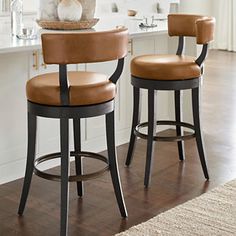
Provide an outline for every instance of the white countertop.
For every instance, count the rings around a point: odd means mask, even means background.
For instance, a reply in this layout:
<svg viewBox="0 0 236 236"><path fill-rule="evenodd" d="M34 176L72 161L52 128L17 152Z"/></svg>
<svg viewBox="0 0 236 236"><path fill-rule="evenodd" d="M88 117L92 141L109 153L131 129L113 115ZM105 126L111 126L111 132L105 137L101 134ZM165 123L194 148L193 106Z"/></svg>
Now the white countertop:
<svg viewBox="0 0 236 236"><path fill-rule="evenodd" d="M141 19L119 15L109 15L111 16L101 17L99 22L93 29L97 31L109 30L114 28L117 26L126 26L129 30L130 38L135 38L151 36L161 34L167 34L167 20L155 20L155 24L158 26L154 28L140 28L139 25L142 21ZM16 37L12 37L10 33L10 25L9 23L4 26L4 30L0 30L0 54L6 53L19 52L40 49L41 47L41 43L40 34L46 32L54 32L56 31L38 29L38 35L37 39L33 40L27 40L17 39Z"/></svg>

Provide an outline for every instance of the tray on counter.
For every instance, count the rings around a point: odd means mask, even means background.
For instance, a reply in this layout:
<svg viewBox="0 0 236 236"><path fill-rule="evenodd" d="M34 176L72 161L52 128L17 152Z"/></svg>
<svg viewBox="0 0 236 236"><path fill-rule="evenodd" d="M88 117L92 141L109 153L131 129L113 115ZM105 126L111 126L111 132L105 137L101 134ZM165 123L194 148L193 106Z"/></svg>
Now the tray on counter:
<svg viewBox="0 0 236 236"><path fill-rule="evenodd" d="M40 27L44 28L42 29L59 30L76 30L89 29L96 25L99 20L98 18L93 18L95 19L86 20L82 20L77 22L67 21L61 21L57 20L53 21L41 20L36 20L36 21Z"/></svg>

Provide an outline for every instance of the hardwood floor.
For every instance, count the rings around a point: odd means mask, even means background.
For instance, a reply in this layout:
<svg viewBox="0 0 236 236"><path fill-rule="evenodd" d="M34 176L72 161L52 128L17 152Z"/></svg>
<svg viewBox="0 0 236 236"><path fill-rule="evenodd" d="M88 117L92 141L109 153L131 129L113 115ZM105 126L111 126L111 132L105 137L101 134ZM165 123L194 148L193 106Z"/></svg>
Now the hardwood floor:
<svg viewBox="0 0 236 236"><path fill-rule="evenodd" d="M143 185L146 143L140 139L136 148L134 161L130 168L125 168L124 163L128 145L123 145L118 148L118 153L122 183L129 216L127 220L121 219L115 199L109 174L99 179L85 183L85 195L83 199L78 199L76 195L76 185L71 183L70 196L69 235L92 236L97 235L106 236L113 235L134 225L143 222L160 213L198 196L207 191L236 177L236 53L229 53L221 51L211 51L207 60L203 90L202 121L204 128L206 150L208 158L208 166L211 178L209 182L205 182L198 156L194 139L186 142L186 161L182 163L178 161L177 145L173 143L157 143L155 153L156 153L153 167L151 187L147 190ZM59 198L60 184L55 182L46 181L34 176L26 210L23 217L17 217L17 211L22 184L22 179L0 186L0 236L54 236L59 235L59 209L60 203ZM93 163L89 162L85 164L88 170L93 168Z"/></svg>

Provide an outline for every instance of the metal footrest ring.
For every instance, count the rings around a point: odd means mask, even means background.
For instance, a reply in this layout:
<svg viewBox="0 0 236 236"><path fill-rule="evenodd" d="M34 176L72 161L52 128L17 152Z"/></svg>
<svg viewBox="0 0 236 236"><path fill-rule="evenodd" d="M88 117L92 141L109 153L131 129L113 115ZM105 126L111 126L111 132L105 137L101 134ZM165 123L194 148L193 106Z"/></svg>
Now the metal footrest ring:
<svg viewBox="0 0 236 236"><path fill-rule="evenodd" d="M179 136L173 136L169 137L163 136L154 136L153 139L154 141L167 142L175 142L187 140L194 138L195 138L195 132L190 134ZM161 120L163 121L158 121L157 120L156 125L165 125L178 126L188 128L194 131L196 131L195 130L194 126L188 123L182 122L171 121ZM141 124L137 125L134 132L136 136L141 138L143 139L147 139L148 137L148 135L144 133L140 132L140 129L148 127L148 122L143 122L145 123L139 123Z"/></svg>
<svg viewBox="0 0 236 236"><path fill-rule="evenodd" d="M98 171L92 173L80 175L77 175L69 176L69 182L73 182L84 181L96 178L102 175L107 171L109 170L109 163L107 158L106 157L96 153L88 152L80 152L79 154L74 152L70 152L70 157L73 156L76 158L79 157L85 157L99 160L107 164L104 168ZM61 153L59 152L57 153L53 153L46 155L40 157L35 160L34 165L34 173L38 176L45 179L55 181L61 181L61 176L59 175L50 174L42 171L37 168L38 165L50 160L61 158Z"/></svg>

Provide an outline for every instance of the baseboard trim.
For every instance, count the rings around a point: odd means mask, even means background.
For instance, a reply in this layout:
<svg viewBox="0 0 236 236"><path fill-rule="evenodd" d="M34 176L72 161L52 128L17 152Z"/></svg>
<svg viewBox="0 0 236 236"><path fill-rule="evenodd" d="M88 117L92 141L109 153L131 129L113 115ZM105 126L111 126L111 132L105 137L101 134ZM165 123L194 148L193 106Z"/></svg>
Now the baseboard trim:
<svg viewBox="0 0 236 236"><path fill-rule="evenodd" d="M4 164L0 166L0 185L3 184L19 179L24 177L26 161L26 157L18 160ZM100 152L106 150L106 141L105 137L101 136L84 142L83 145L83 150L85 150L93 152ZM130 128L128 128L117 132L116 137L116 145L118 146L127 143L129 139L130 132ZM57 150L58 146L58 139L54 139L49 142L45 148L45 150ZM44 169L44 170L58 166L58 162L54 161L56 162L52 162L49 164L44 164L42 169ZM73 146L71 144L71 151ZM39 154L42 155L42 153Z"/></svg>
<svg viewBox="0 0 236 236"><path fill-rule="evenodd" d="M25 170L26 158L22 158L22 159L4 164L0 166L0 185L19 179L24 177ZM96 153L101 152L107 149L106 144L106 138L103 136L102 136L86 141L82 144L83 151L98 152ZM116 133L116 146L119 146L129 142L130 132L130 128L126 128L126 129L121 130ZM44 149L45 151L48 150L52 150L52 152L56 149L58 153L58 138L56 138L47 143L47 145ZM43 165L41 169L44 170L52 168L58 166L58 162L54 160L54 162L47 163ZM73 150L73 142L70 147L71 150ZM160 132L166 130L165 128L159 130ZM38 155L43 155L48 153L41 153Z"/></svg>

